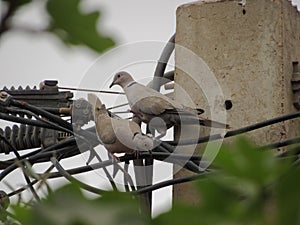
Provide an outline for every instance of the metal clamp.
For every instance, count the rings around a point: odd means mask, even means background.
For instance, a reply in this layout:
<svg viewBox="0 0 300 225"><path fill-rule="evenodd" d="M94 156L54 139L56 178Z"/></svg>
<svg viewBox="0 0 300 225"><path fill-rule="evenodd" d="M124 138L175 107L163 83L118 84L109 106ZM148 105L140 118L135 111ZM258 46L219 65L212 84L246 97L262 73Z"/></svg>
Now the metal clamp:
<svg viewBox="0 0 300 225"><path fill-rule="evenodd" d="M293 62L293 72L291 81L293 94L293 103L294 107L298 110L300 110L300 68L299 63L300 62L297 61Z"/></svg>

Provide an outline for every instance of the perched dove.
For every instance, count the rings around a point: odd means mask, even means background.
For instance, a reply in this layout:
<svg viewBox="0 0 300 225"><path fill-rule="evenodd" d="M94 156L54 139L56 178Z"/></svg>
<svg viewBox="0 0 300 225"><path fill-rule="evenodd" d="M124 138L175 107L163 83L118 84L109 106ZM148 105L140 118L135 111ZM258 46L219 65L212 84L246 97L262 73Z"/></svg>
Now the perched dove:
<svg viewBox="0 0 300 225"><path fill-rule="evenodd" d="M105 106L96 95L92 94L88 94L88 101L93 107L94 118L96 126L97 133L100 140L103 144L106 149L112 154L117 153L134 153L137 151L151 151L154 147L154 139L142 133L140 128L138 124L132 121L118 118L111 118L108 113Z"/></svg>
<svg viewBox="0 0 300 225"><path fill-rule="evenodd" d="M115 74L113 81L110 86L110 88L115 85L118 85L122 87L125 93L131 108L131 112L135 114L140 120L148 124L149 124L150 130L152 134L154 128L160 134L157 138L165 136L167 129L174 125L189 124L199 124L205 126L220 128L228 128L228 125L218 122L202 118L199 115L205 111L201 109L194 109L186 107L158 92L148 87L138 83L134 80L130 74L124 71L122 71Z"/></svg>

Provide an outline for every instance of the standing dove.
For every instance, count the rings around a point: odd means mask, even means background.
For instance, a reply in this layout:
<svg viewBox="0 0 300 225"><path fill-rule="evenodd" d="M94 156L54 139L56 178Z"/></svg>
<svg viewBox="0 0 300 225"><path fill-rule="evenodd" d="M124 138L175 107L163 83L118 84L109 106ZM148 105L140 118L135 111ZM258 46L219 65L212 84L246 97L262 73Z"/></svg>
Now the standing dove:
<svg viewBox="0 0 300 225"><path fill-rule="evenodd" d="M155 130L160 134L157 138L165 136L167 129L174 125L187 124L199 124L205 126L220 128L228 128L228 125L218 122L202 118L199 115L205 111L201 109L194 109L186 107L171 99L167 97L159 92L141 84L135 81L129 73L124 71L116 73L110 86L110 88L115 85L118 85L122 87L125 93L131 108L131 112L141 120L149 125L151 133Z"/></svg>
<svg viewBox="0 0 300 225"><path fill-rule="evenodd" d="M118 118L111 118L108 113L105 106L96 95L92 94L88 94L88 99L89 103L93 106L93 111L96 128L97 133L100 140L103 144L106 149L112 154L117 153L136 153L136 151L151 151L154 147L154 140L150 137L142 133L140 128L138 124L132 121Z"/></svg>

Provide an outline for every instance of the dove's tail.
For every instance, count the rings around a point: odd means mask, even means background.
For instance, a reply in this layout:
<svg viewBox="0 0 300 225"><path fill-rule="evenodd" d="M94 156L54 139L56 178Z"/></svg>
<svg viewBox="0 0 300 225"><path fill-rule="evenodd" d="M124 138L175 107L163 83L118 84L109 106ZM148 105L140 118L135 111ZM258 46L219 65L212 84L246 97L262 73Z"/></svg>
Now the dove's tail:
<svg viewBox="0 0 300 225"><path fill-rule="evenodd" d="M230 127L229 125L224 123L211 120L203 118L202 118L199 116L181 116L181 117L177 119L179 119L179 123L183 124L184 125L192 125L199 124L203 126L210 127L226 129L230 129Z"/></svg>

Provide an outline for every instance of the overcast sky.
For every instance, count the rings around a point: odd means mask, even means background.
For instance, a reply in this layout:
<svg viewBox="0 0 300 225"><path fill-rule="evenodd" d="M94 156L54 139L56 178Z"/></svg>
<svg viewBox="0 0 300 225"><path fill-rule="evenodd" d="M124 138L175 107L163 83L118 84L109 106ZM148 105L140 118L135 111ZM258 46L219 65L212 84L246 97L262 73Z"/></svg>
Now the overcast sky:
<svg viewBox="0 0 300 225"><path fill-rule="evenodd" d="M97 57L97 55L90 51L79 47L71 48L67 48L55 37L48 34L36 35L24 34L20 32L11 32L2 37L0 44L0 67L2 72L0 86L7 85L25 85L29 84L34 85L45 79L58 79L61 84L71 86L76 84L86 70ZM93 10L100 9L102 13L99 26L104 31L116 39L118 45L136 41L153 40L166 41L175 31L175 12L177 6L189 1L179 0L170 0L158 1L160 0L146 1L135 0L127 1L105 0L100 1L94 0L85 0L83 7L86 10ZM42 8L44 6L37 2L19 11L17 20L18 24L28 24L31 26L39 27L43 25L47 19Z"/></svg>
<svg viewBox="0 0 300 225"><path fill-rule="evenodd" d="M6 34L1 38L0 45L0 62L1 74L0 87L7 86L24 86L28 85L33 86L46 79L58 79L59 85L71 87L77 86L91 66L98 57L95 53L82 47L77 47L69 48L63 45L56 37L49 34L33 35L20 32L11 32ZM100 1L96 0L85 0L82 9L88 11L101 9L101 16L99 27L103 32L113 37L117 42L117 46L135 42L152 41L166 41L172 36L175 31L175 17L176 9L179 5L191 1L181 0L155 0L149 1L133 0L127 1L105 0ZM19 11L14 22L19 25L29 26L37 28L42 27L47 22L47 18L43 9L43 4L36 1L35 2ZM155 201L155 206L154 215L161 211L169 208L171 203L171 189L167 188L159 193L154 194ZM79 177L85 182L91 182L95 179L93 175ZM171 178L171 166L163 168L164 172ZM167 177L160 177L161 171L155 171L156 181ZM156 49L159 54L163 46L161 44ZM22 182L17 180L10 181L17 184ZM149 76L153 76L149 66ZM89 86L93 88L98 88L95 86ZM91 85L95 83L91 81Z"/></svg>
<svg viewBox="0 0 300 225"><path fill-rule="evenodd" d="M82 47L77 47L69 48L63 45L56 37L49 34L34 35L17 32L11 32L4 35L0 41L0 64L1 72L0 87L13 85L16 86L20 85L24 86L28 85L33 86L46 79L57 79L61 86L75 87L82 79L97 57L99 56L93 52ZM175 15L176 9L179 5L192 1L182 0L154 0L150 1L132 0L128 1L106 0L85 0L82 8L87 11L100 9L102 13L99 28L107 34L112 36L117 41L117 45L122 45L135 42L152 41L167 41L175 31L175 26L176 20ZM43 10L43 4L35 0L33 4L23 8L18 14L15 22L21 25L41 27L46 23L47 18ZM161 207L165 209L170 206L170 189L165 189L155 201L156 207L155 215L159 211ZM149 68L143 75L144 76L152 72ZM293 3L297 2L300 7L299 0L294 0ZM85 177L86 181L89 179Z"/></svg>

